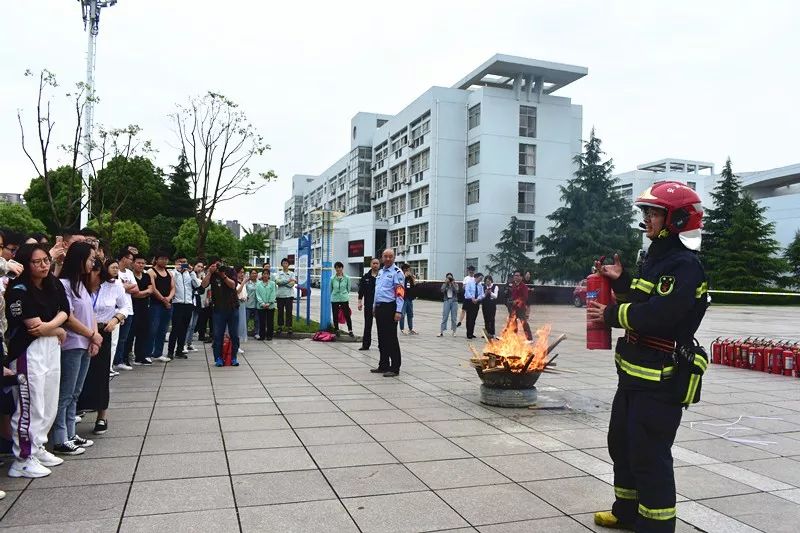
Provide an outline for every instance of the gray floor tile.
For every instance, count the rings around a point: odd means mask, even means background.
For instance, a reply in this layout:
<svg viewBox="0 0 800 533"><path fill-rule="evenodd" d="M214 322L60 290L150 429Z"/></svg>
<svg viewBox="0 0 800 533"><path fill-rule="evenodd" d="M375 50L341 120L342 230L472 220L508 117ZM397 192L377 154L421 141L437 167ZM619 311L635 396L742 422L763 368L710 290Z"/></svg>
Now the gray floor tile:
<svg viewBox="0 0 800 533"><path fill-rule="evenodd" d="M153 412L153 420L175 420L193 418L217 418L217 413L216 406L212 405L199 405L195 406L158 407Z"/></svg>
<svg viewBox="0 0 800 533"><path fill-rule="evenodd" d="M137 467L135 482L143 481L201 477L208 477L228 474L228 470L225 453L221 451L142 456Z"/></svg>
<svg viewBox="0 0 800 533"><path fill-rule="evenodd" d="M776 455L766 450L759 449L749 446L719 439L710 439L712 440L689 441L680 443L681 447L713 458L722 462L729 462L744 461L771 458L777 457Z"/></svg>
<svg viewBox="0 0 800 533"><path fill-rule="evenodd" d="M374 443L359 443L355 444L308 446L308 450L314 458L320 468L327 468L364 465L393 463L397 462L380 444Z"/></svg>
<svg viewBox="0 0 800 533"><path fill-rule="evenodd" d="M511 435L503 434L496 435L488 435L450 438L452 442L461 447L473 455L481 457L500 455L532 453L538 451L537 449Z"/></svg>
<svg viewBox="0 0 800 533"><path fill-rule="evenodd" d="M339 408L331 402L327 400L303 401L290 401L284 398L285 401L278 401L277 403L281 412L286 415L291 414L314 413L340 412Z"/></svg>
<svg viewBox="0 0 800 533"><path fill-rule="evenodd" d="M344 499L344 504L359 526L364 533L373 533L405 531L430 531L456 528L469 525L431 491L379 496Z"/></svg>
<svg viewBox="0 0 800 533"><path fill-rule="evenodd" d="M736 466L761 474L773 479L792 485L796 487L800 487L800 461L796 461L786 458L773 458L760 460L737 462Z"/></svg>
<svg viewBox="0 0 800 533"><path fill-rule="evenodd" d="M794 503L767 493L752 494L704 500L700 503L746 524L763 531L779 533L793 533L797 531L797 526L800 521L800 506Z"/></svg>
<svg viewBox="0 0 800 533"><path fill-rule="evenodd" d="M357 423L362 425L373 424L389 424L409 422L413 422L416 420L406 413L398 409L389 409L387 410L365 411L355 411L348 413L349 417L353 419Z"/></svg>
<svg viewBox="0 0 800 533"><path fill-rule="evenodd" d="M148 435L146 438L142 455L167 454L173 454L212 451L223 450L222 435L218 431L211 433L200 433L192 434L190 438L182 438L178 441L173 435Z"/></svg>
<svg viewBox="0 0 800 533"><path fill-rule="evenodd" d="M204 511L198 511L142 516L127 516L123 518L120 533L161 533L165 531L172 533L216 533L240 530L235 509L215 509Z"/></svg>
<svg viewBox="0 0 800 533"><path fill-rule="evenodd" d="M472 525L476 526L494 524L506 521L517 521L556 516L560 515L560 512L523 488L515 484L506 484L441 490L436 492L442 498Z"/></svg>
<svg viewBox="0 0 800 533"><path fill-rule="evenodd" d="M279 414L279 411L276 405L272 403L250 403L252 404L218 405L217 407L220 418L230 417L251 416L270 415Z"/></svg>
<svg viewBox="0 0 800 533"><path fill-rule="evenodd" d="M124 516L131 516L196 511L201 511L234 507L229 478L225 476L215 477L167 480L137 482L133 483Z"/></svg>
<svg viewBox="0 0 800 533"><path fill-rule="evenodd" d="M437 460L463 458L469 457L471 455L446 439L440 438L435 439L410 440L406 441L391 441L384 443L384 447L393 455L402 462Z"/></svg>
<svg viewBox="0 0 800 533"><path fill-rule="evenodd" d="M607 432L602 431L592 428L582 429L560 430L548 432L548 435L573 447L578 449L602 447L607 445Z"/></svg>
<svg viewBox="0 0 800 533"><path fill-rule="evenodd" d="M228 417L220 419L221 426L222 430L226 435L230 432L263 430L282 429L288 429L289 425L284 417L279 415L268 415L264 416L254 416Z"/></svg>
<svg viewBox="0 0 800 533"><path fill-rule="evenodd" d="M584 533L589 530L571 517L554 517L542 519L483 526L477 529L482 533L518 533L522 531L539 531L549 533Z"/></svg>
<svg viewBox="0 0 800 533"><path fill-rule="evenodd" d="M301 444L293 430L289 429L277 429L273 430L265 430L234 432L224 432L225 445L227 450L238 450L264 448L293 447Z"/></svg>
<svg viewBox="0 0 800 533"><path fill-rule="evenodd" d="M614 500L613 488L605 483L590 476L536 481L523 483L522 486L565 514L574 514L600 511L609 509Z"/></svg>
<svg viewBox="0 0 800 533"><path fill-rule="evenodd" d="M413 422L409 423L385 424L375 424L361 426L376 440L380 442L390 441L438 438L438 434L420 422Z"/></svg>
<svg viewBox="0 0 800 533"><path fill-rule="evenodd" d="M297 434L301 441L307 446L318 445L341 444L368 443L375 441L366 431L360 427L353 425L351 426L342 426L324 427L304 428L296 429Z"/></svg>
<svg viewBox="0 0 800 533"><path fill-rule="evenodd" d="M509 479L477 459L471 458L467 459L458 459L412 463L405 464L409 469L430 488L435 490L440 489L504 483L509 483Z"/></svg>
<svg viewBox="0 0 800 533"><path fill-rule="evenodd" d="M243 533L264 532L267 524L270 530L283 533L306 533L314 531L321 531L342 533L357 532L357 528L341 503L337 500L319 501L266 506L258 507L243 507L239 511Z"/></svg>
<svg viewBox="0 0 800 533"><path fill-rule="evenodd" d="M472 416L452 407L444 406L446 407L424 408L414 408L404 409L408 414L417 420L422 422L435 421L453 420L472 419Z"/></svg>
<svg viewBox="0 0 800 533"><path fill-rule="evenodd" d="M291 448L278 448L232 451L227 452L231 474L238 474L315 469L316 467L311 457L301 446Z"/></svg>
<svg viewBox="0 0 800 533"><path fill-rule="evenodd" d="M426 422L426 425L442 436L447 437L459 437L498 434L502 433L499 429L485 422L477 420L449 420L445 421L436 421Z"/></svg>
<svg viewBox="0 0 800 533"><path fill-rule="evenodd" d="M517 482L532 481L581 476L586 475L582 471L568 464L545 453L532 453L534 454L506 455L481 458L483 461L506 476Z"/></svg>
<svg viewBox="0 0 800 533"><path fill-rule="evenodd" d="M326 477L334 488L340 498L377 495L426 490L426 486L403 465L395 464L361 466L330 469L324 471Z"/></svg>
<svg viewBox="0 0 800 533"><path fill-rule="evenodd" d="M321 473L317 470L306 470L302 471L278 472L241 475L232 477L237 506L255 506L273 504L291 503L335 498L335 495Z"/></svg>
<svg viewBox="0 0 800 533"><path fill-rule="evenodd" d="M120 457L118 458L71 460L67 457L63 464L52 468L53 473L47 477L36 479L31 482L30 488L82 486L129 482L132 480L137 461L137 457ZM92 448L88 448L87 454L91 453Z"/></svg>
<svg viewBox="0 0 800 533"><path fill-rule="evenodd" d="M151 420L147 435L170 435L187 434L206 433L219 431L219 421L215 418L193 418L189 419L167 420Z"/></svg>
<svg viewBox="0 0 800 533"><path fill-rule="evenodd" d="M85 454L70 458L70 460L80 460L119 457L135 457L139 455L144 440L144 436L118 437L112 437L110 432L102 437L88 434L92 431L87 428L86 432L79 428L78 430L79 434L85 434L95 442L95 446L91 447Z"/></svg>
<svg viewBox="0 0 800 533"><path fill-rule="evenodd" d="M697 466L687 466L674 469L677 492L693 500L752 493L759 490Z"/></svg>
<svg viewBox="0 0 800 533"><path fill-rule="evenodd" d="M128 493L129 483L121 484L77 486L39 489L35 490L29 489L19 496L12 507L3 519L2 526L29 526L39 524L53 524L93 520L110 519L118 520L122 513ZM75 501L103 502L103 506L95 505L83 506L75 505Z"/></svg>
<svg viewBox="0 0 800 533"><path fill-rule="evenodd" d="M47 524L36 524L35 527L29 526L14 526L6 527L4 521L2 529L3 533L29 533L34 530L37 533L62 533L65 531L79 531L82 533L106 533L110 531L115 531L120 521L117 517L112 519L100 519L62 522Z"/></svg>
<svg viewBox="0 0 800 533"><path fill-rule="evenodd" d="M289 414L285 416L292 428L307 428L337 426L347 426L356 424L352 419L345 414L340 412L335 412L331 413L311 413Z"/></svg>

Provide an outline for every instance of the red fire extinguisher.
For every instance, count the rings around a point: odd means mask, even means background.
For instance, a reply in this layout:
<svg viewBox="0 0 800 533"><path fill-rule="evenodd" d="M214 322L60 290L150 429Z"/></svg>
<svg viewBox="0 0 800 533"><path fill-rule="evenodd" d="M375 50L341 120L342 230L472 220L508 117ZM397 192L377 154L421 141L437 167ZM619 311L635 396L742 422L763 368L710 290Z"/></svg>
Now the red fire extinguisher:
<svg viewBox="0 0 800 533"><path fill-rule="evenodd" d="M607 305L611 303L611 287L609 279L598 273L592 273L587 277L586 296L586 306L588 311L591 301L596 301L603 305ZM586 347L591 350L598 349L611 349L611 329L602 323L590 322L587 318ZM601 265L606 257L601 257L599 261Z"/></svg>
<svg viewBox="0 0 800 533"><path fill-rule="evenodd" d="M791 350L787 349L783 351L783 376L792 376L794 372L794 368L795 364L794 354Z"/></svg>
<svg viewBox="0 0 800 533"><path fill-rule="evenodd" d="M758 371L764 371L765 363L765 354L771 349L766 346L761 346L756 350L755 359L753 364L752 369Z"/></svg>
<svg viewBox="0 0 800 533"><path fill-rule="evenodd" d="M771 353L772 357L770 364L769 372L773 374L778 374L782 373L783 367L783 360L784 350L782 346L777 346L772 349Z"/></svg>
<svg viewBox="0 0 800 533"><path fill-rule="evenodd" d="M232 366L232 343L229 336L226 335L223 342L222 351L223 366Z"/></svg>
<svg viewBox="0 0 800 533"><path fill-rule="evenodd" d="M725 365L729 365L728 360L729 362L730 355L732 348L732 343L735 342L731 339L727 339L722 343L721 354L721 364Z"/></svg>
<svg viewBox="0 0 800 533"><path fill-rule="evenodd" d="M722 356L723 342L719 337L713 341L711 345L711 351L712 355L711 362L714 364L721 364Z"/></svg>

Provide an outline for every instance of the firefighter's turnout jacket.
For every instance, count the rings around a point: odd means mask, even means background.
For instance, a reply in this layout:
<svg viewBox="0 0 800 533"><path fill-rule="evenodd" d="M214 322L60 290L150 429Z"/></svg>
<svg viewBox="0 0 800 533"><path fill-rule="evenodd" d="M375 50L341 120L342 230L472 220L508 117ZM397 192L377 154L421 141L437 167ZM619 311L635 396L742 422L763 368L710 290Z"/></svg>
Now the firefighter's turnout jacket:
<svg viewBox="0 0 800 533"><path fill-rule="evenodd" d="M615 356L620 388L639 390L654 390L666 393L674 392L672 378L677 369L675 354L676 348L692 346L694 335L707 309L707 281L704 270L696 253L685 248L676 236L654 240L640 267L636 278L626 271L611 283L618 303L607 306L603 315L607 326L626 329L626 334L617 341Z"/></svg>

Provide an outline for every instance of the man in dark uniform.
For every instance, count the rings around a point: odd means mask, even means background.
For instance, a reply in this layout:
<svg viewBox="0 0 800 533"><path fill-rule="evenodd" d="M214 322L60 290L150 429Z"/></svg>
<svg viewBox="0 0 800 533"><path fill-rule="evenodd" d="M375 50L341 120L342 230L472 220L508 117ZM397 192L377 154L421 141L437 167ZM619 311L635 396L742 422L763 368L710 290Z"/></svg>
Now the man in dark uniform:
<svg viewBox="0 0 800 533"><path fill-rule="evenodd" d="M619 381L612 407L608 438L609 453L614 463L614 487L616 499L611 511L595 513L595 523L604 527L633 529L640 532L674 532L676 519L675 504L676 497L671 449L681 418L683 406L697 401L699 379L707 365L707 358L694 347L694 337L708 305L706 275L696 253L700 248L702 209L699 196L690 188L678 182L659 182L644 192L634 203L643 210L646 235L652 242L636 278L632 278L615 255L614 265L596 265L598 272L610 279L618 303L606 306L593 301L587 313L588 319L626 330L626 335L617 341L615 358Z"/></svg>
<svg viewBox="0 0 800 533"><path fill-rule="evenodd" d="M379 366L370 372L375 373L382 373L384 377L395 377L399 375L401 360L400 348L397 333L397 324L401 317L404 304L404 289L405 277L400 268L394 264L395 254L391 248L387 248L382 255L383 266L379 271L375 283L375 296L373 310L377 326L380 355Z"/></svg>
<svg viewBox="0 0 800 533"><path fill-rule="evenodd" d="M375 290L375 284L380 268L380 261L376 258L371 259L371 268L360 278L358 293L358 309L360 312L363 308L365 323L362 338L362 344L359 350L364 351L369 350L371 343L371 335L373 320L373 310Z"/></svg>

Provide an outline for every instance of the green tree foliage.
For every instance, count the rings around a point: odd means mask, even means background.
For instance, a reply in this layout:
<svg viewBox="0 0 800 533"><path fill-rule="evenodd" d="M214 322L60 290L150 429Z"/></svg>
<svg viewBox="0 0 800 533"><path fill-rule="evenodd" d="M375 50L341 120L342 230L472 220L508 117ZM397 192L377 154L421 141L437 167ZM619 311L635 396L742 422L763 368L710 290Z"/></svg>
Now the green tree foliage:
<svg viewBox="0 0 800 533"><path fill-rule="evenodd" d="M535 267L535 261L528 257L526 254L524 246L520 238L520 232L518 226L518 219L512 216L508 226L501 233L500 241L496 245L497 253L488 255L490 263L486 266L487 271L497 278L498 282L507 280L514 270L519 269L524 273L526 271L536 272Z"/></svg>
<svg viewBox="0 0 800 533"><path fill-rule="evenodd" d="M172 217L182 220L195 216L195 209L196 203L191 196L190 187L190 182L192 175L189 163L184 153L180 153L179 160L177 165L172 167L173 171L169 176L168 190L169 206L167 210Z"/></svg>
<svg viewBox="0 0 800 533"><path fill-rule="evenodd" d="M112 220L133 220L140 223L162 212L171 202L161 169L156 167L149 158L143 156L127 157L119 155L109 160L105 167L98 171L96 179L92 183L92 217L96 217L103 213L110 213Z"/></svg>
<svg viewBox="0 0 800 533"><path fill-rule="evenodd" d="M705 211L703 235L703 248L702 257L709 272L713 274L721 268L729 256L730 248L725 241L725 233L730 227L735 213L741 201L742 189L740 180L733 172L730 158L728 158L722 171L719 182L711 194L714 207ZM712 285L715 283L712 275Z"/></svg>
<svg viewBox="0 0 800 533"><path fill-rule="evenodd" d="M63 229L62 224L67 228L74 230L78 229L81 186L81 178L72 166L61 166L56 169L49 171L47 180L42 176L35 177L23 195L33 217L42 221L46 227L48 233L53 235L60 234ZM58 219L54 216L48 191L48 183L52 199L52 204L59 215Z"/></svg>
<svg viewBox="0 0 800 533"><path fill-rule="evenodd" d="M42 221L33 217L27 206L23 205L0 202L0 226L11 229L24 234L36 232L46 232L47 229Z"/></svg>
<svg viewBox="0 0 800 533"><path fill-rule="evenodd" d="M150 242L147 233L137 222L129 220L116 220L113 226L113 234L110 233L111 227L110 221L111 217L109 213L103 213L98 217L91 219L88 224L89 228L97 231L103 241L108 244L111 254L115 255L119 249L126 245L131 244L135 245L141 253L146 253L150 248Z"/></svg>
<svg viewBox="0 0 800 533"><path fill-rule="evenodd" d="M167 216L163 214L158 214L148 219L141 222L149 238L151 251L165 251L171 255L176 251L172 240L177 236L179 230L184 220Z"/></svg>
<svg viewBox="0 0 800 533"><path fill-rule="evenodd" d="M613 165L612 160L602 161L601 141L592 129L590 139L584 144L584 152L573 159L577 170L566 186L560 188L563 205L547 217L553 224L548 234L540 236L537 240L540 250L540 279L563 281L579 281L588 274L595 259L603 255L619 253L625 263L632 265L641 243L638 232L632 226L634 214L631 204L615 187L619 181L612 176Z"/></svg>
<svg viewBox="0 0 800 533"><path fill-rule="evenodd" d="M210 256L218 256L230 262L236 262L241 261L240 253L241 251L239 242L226 226L213 222L210 224L205 246L205 255ZM182 224L173 240L176 254L184 254L189 258L199 258L199 238L197 222L193 219L187 219Z"/></svg>
<svg viewBox="0 0 800 533"><path fill-rule="evenodd" d="M777 256L780 249L779 244L774 238L774 224L766 221L764 214L766 208L761 207L746 193L742 196L732 217L730 227L721 235L719 251L726 249L731 251L714 272L714 288L719 289L756 291L771 288L782 281L782 275L787 269L787 265L783 258ZM726 248L729 244L735 244L729 248Z"/></svg>
<svg viewBox="0 0 800 533"><path fill-rule="evenodd" d="M261 255L265 253L267 249L266 239L265 234L254 232L252 233L246 233L239 242L239 247L240 251L239 256L243 263L247 263L251 254Z"/></svg>
<svg viewBox="0 0 800 533"><path fill-rule="evenodd" d="M784 256L788 266L790 279L786 280L788 286L796 287L800 286L800 229L795 233L795 237L785 251Z"/></svg>

